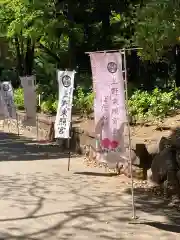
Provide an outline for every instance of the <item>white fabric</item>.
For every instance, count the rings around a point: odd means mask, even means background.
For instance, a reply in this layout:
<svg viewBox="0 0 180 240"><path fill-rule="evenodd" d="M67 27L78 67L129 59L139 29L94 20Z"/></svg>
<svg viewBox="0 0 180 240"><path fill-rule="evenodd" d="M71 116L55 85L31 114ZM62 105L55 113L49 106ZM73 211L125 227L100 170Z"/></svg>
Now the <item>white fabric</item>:
<svg viewBox="0 0 180 240"><path fill-rule="evenodd" d="M59 96L57 113L55 123L55 138L69 138L70 136L70 131L71 119L72 105L73 97L74 81L75 71L59 71L58 69L57 74L57 78L59 89Z"/></svg>
<svg viewBox="0 0 180 240"><path fill-rule="evenodd" d="M8 118L16 119L16 108L14 103L13 88L11 82L7 81L5 81L0 84L1 86L1 99L2 107L4 114L5 117ZM4 104L4 108L3 106Z"/></svg>
<svg viewBox="0 0 180 240"><path fill-rule="evenodd" d="M35 76L22 76L24 77L20 77L22 88L23 86L24 92L24 102L26 113L26 122L25 120L26 125L35 126L36 124L36 99L35 82Z"/></svg>

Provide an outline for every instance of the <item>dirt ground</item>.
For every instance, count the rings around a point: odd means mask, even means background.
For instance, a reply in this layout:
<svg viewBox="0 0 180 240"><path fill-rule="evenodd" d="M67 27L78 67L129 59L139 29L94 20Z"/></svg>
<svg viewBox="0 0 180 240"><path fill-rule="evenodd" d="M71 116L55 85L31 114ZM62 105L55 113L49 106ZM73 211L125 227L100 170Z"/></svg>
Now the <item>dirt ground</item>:
<svg viewBox="0 0 180 240"><path fill-rule="evenodd" d="M180 113L179 111L176 115L167 117L161 122L154 119L154 122L134 126L131 126L131 132L132 144L139 143L145 143L148 149L154 148L157 144L161 138L163 136L167 136L171 133L171 129L173 128L180 127ZM87 134L92 137L95 137L94 130L95 125L94 122L93 116L92 116L88 119L81 118L77 115L73 115L72 118L72 125L81 129ZM39 113L38 116L39 121L40 119L39 125L41 128L41 122L45 123L46 121L47 123L47 127L46 124L42 126L44 129L45 125L48 129L49 128L49 124L55 120L55 116L51 116ZM31 134L31 131L29 131L29 134ZM15 128L16 128L16 124L15 123ZM14 131L18 131L16 129ZM23 114L25 113L20 113Z"/></svg>

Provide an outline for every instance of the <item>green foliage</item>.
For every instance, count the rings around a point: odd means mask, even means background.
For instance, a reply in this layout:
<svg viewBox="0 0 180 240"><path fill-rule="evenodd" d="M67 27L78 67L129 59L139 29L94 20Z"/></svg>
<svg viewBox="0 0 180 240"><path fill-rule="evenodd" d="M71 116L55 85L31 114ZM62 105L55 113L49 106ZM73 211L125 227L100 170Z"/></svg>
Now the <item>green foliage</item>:
<svg viewBox="0 0 180 240"><path fill-rule="evenodd" d="M17 79L17 73L15 71L8 69L4 69L3 71L2 69L1 77L2 81L12 81L10 82L16 83Z"/></svg>
<svg viewBox="0 0 180 240"><path fill-rule="evenodd" d="M143 59L147 60L151 60L155 62L160 61L167 51L171 50L172 47L179 42L180 30L180 22L179 20L180 16L179 1L163 0L151 0L141 8L138 10L138 20L136 28L135 37L135 41L138 46L143 47L139 54Z"/></svg>
<svg viewBox="0 0 180 240"><path fill-rule="evenodd" d="M53 113L56 113L58 108L58 100L55 100L52 105L53 111Z"/></svg>
<svg viewBox="0 0 180 240"><path fill-rule="evenodd" d="M92 85L92 75L89 73L79 73L81 74L74 76L76 77L75 80L76 82L76 78L78 80L78 84L81 86L82 90L85 90L83 91L88 92L90 89Z"/></svg>
<svg viewBox="0 0 180 240"><path fill-rule="evenodd" d="M112 33L112 37L113 43L118 49L120 45L121 48L128 48L136 46L136 42L134 40L134 30L137 23L137 14L140 7L139 2L141 1L130 1L126 4L125 9L125 10L120 13L116 11L112 11L110 20L113 35Z"/></svg>
<svg viewBox="0 0 180 240"><path fill-rule="evenodd" d="M49 98L45 101L44 100L41 104L41 111L44 113L52 114L56 113L57 109L57 101L55 100L51 97Z"/></svg>
<svg viewBox="0 0 180 240"><path fill-rule="evenodd" d="M57 90L56 69L76 69L78 73L74 83L81 86L76 89L73 102L74 106L74 110L82 115L89 115L93 110L93 102L94 96L91 89L92 83L90 69L89 58L83 52L108 49L133 48L143 48L139 53L140 59L134 50L127 52L127 59L128 79L133 84L128 86L129 100L129 104L131 115L138 119L147 118L158 117L162 118L179 107L179 89L175 89L167 91L156 89L151 92L140 90L133 92L138 86L142 86L146 89L152 89L157 86L163 88L164 86L171 88L172 81L178 68L177 64L179 61L180 52L175 55L174 49L179 44L180 28L180 13L178 1L164 0L152 0L144 1L136 0L132 1L118 0L112 1L92 0L86 1L70 0L66 2L50 0L41 1L37 0L32 1L28 0L0 0L0 51L5 49L1 43L4 41L9 47L9 52L0 55L1 66L7 66L5 61L8 56L12 65L8 68L16 69L15 73L28 75L36 74L38 87L37 92L42 95L41 111L48 113L55 113L57 109ZM23 109L24 105L23 92L22 88L15 90L15 103L19 109ZM1 78L13 81L13 86L18 87L19 82L17 76L5 71L1 73ZM163 66L154 63L163 60L166 55L166 62ZM178 77L176 77L176 86L177 82Z"/></svg>
<svg viewBox="0 0 180 240"><path fill-rule="evenodd" d="M180 108L180 88L175 88L168 91L164 91L160 89L156 88L151 92L140 90L136 90L130 97L128 102L130 114L135 122L140 120L141 121L155 120L162 119L167 116L173 113ZM79 113L83 116L87 116L93 112L94 98L94 94L91 89L88 92L84 91L82 87L78 87L75 92L73 103L73 109L75 113ZM41 104L40 109L43 113L50 114L55 114L57 110L58 106L58 102L54 95L50 95L50 96L43 100ZM19 88L14 91L14 98L16 106L20 110L24 110L24 102L23 89Z"/></svg>
<svg viewBox="0 0 180 240"><path fill-rule="evenodd" d="M0 0L0 19L1 27L0 25L1 34L11 39L12 39L16 36L21 37L21 41L22 40L28 37L29 37L33 39L36 39L40 37L48 27L48 18L46 18L47 21L45 26L43 20L45 20L44 16L47 14L47 10L49 7L49 14L51 13L52 9L51 10L52 6L48 5L46 8L46 1L45 1L41 4L38 3L38 1L34 1L14 0Z"/></svg>
<svg viewBox="0 0 180 240"><path fill-rule="evenodd" d="M52 114L56 113L58 105L58 102L52 94L50 97L46 98L46 100L43 100L40 107L40 111L42 111L44 113ZM14 101L16 106L18 110L24 110L24 93L23 88L17 88L19 89L15 89L14 94ZM38 102L38 94L37 96L37 104Z"/></svg>
<svg viewBox="0 0 180 240"><path fill-rule="evenodd" d="M14 94L14 101L17 108L17 109L22 110L24 110L24 93L23 88L17 88L19 89L15 89Z"/></svg>
<svg viewBox="0 0 180 240"><path fill-rule="evenodd" d="M92 91L90 91L87 93L85 93L81 87L78 87L75 94L74 99L74 106L75 110L79 112L82 115L88 115L93 112L93 107L94 95Z"/></svg>
<svg viewBox="0 0 180 240"><path fill-rule="evenodd" d="M131 97L128 102L129 106L130 115L137 120L161 119L171 114L180 107L180 88L176 88L171 90L172 91L163 91L157 88L151 92L143 91L139 90L135 91L133 95Z"/></svg>
<svg viewBox="0 0 180 240"><path fill-rule="evenodd" d="M90 92L85 93L81 87L78 87L74 97L73 102L74 106L73 107L76 112L78 112L84 116L85 114L86 116L91 113L92 113L93 109L93 105L94 95L91 90ZM50 95L50 96L45 98L42 102L40 108L40 109L43 113L52 114L53 114L57 112L58 105L58 101L55 96L56 95ZM19 88L14 91L14 97L15 103L17 107L19 110L23 110L24 108L24 96L23 89L21 88Z"/></svg>

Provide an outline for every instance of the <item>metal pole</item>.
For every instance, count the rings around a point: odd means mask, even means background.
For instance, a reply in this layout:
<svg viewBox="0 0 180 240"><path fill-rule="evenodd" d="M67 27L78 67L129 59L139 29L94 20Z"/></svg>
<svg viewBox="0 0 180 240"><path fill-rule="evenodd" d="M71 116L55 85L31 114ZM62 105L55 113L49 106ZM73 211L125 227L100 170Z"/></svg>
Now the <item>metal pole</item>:
<svg viewBox="0 0 180 240"><path fill-rule="evenodd" d="M3 126L3 132L5 132L6 120L4 115Z"/></svg>
<svg viewBox="0 0 180 240"><path fill-rule="evenodd" d="M12 119L9 119L10 125L10 132L13 133L13 124Z"/></svg>
<svg viewBox="0 0 180 240"><path fill-rule="evenodd" d="M3 124L2 125L3 131L4 133L5 123L5 119L3 119Z"/></svg>
<svg viewBox="0 0 180 240"><path fill-rule="evenodd" d="M71 119L69 131L68 146L69 151L68 164L68 172L70 170L70 166L71 156L71 138L72 124L72 109L71 112ZM73 90L72 95L72 99L73 97L73 93L75 89L73 84L73 88L72 92ZM74 74L74 78L75 80L75 76ZM72 106L73 108L73 104L72 102ZM76 70L75 73L76 75Z"/></svg>
<svg viewBox="0 0 180 240"><path fill-rule="evenodd" d="M68 159L68 171L70 171L70 167L71 155L71 136L72 122L72 118L71 116L71 121L69 131L68 145L69 152Z"/></svg>
<svg viewBox="0 0 180 240"><path fill-rule="evenodd" d="M18 114L16 112L16 118L17 128L17 132L18 136L20 136L19 123L18 118Z"/></svg>
<svg viewBox="0 0 180 240"><path fill-rule="evenodd" d="M39 128L38 119L38 113L36 111L37 116L36 117L36 133L37 137L36 135L37 141L39 140L39 135L38 126ZM36 107L36 109L37 109L37 108Z"/></svg>
<svg viewBox="0 0 180 240"><path fill-rule="evenodd" d="M130 168L131 182L131 186L132 202L132 218L133 220L137 219L136 214L135 202L134 195L134 186L133 173L132 162L131 147L132 143L131 145L131 135L130 128L129 117L128 113L129 115L128 106L128 91L127 78L127 74L126 57L126 49L123 49L123 52L120 53L123 53L124 69L125 77L124 82L125 80L125 90L126 106L127 120L128 132L129 148L129 158Z"/></svg>
<svg viewBox="0 0 180 240"><path fill-rule="evenodd" d="M39 94L38 97L38 104L40 108L41 105L41 94Z"/></svg>
<svg viewBox="0 0 180 240"><path fill-rule="evenodd" d="M8 128L9 134L11 132L10 127L11 123L9 119L7 120L8 124Z"/></svg>
<svg viewBox="0 0 180 240"><path fill-rule="evenodd" d="M99 51L89 52L85 52L85 54L89 54L98 53L103 53L114 52L118 52L122 50L120 49L116 50L109 50ZM138 50L142 50L144 48L130 48L126 49L126 51Z"/></svg>

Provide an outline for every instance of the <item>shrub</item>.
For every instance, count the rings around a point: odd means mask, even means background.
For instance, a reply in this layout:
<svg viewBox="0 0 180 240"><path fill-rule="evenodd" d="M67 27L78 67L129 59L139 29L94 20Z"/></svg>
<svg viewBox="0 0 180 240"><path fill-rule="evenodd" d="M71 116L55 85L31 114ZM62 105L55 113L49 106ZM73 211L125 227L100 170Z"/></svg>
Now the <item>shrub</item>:
<svg viewBox="0 0 180 240"><path fill-rule="evenodd" d="M56 112L56 109L54 109L54 100L51 98L47 99L47 100L42 102L41 105L41 111L44 113L50 113L51 114Z"/></svg>
<svg viewBox="0 0 180 240"><path fill-rule="evenodd" d="M153 118L156 119L161 119L174 112L180 108L180 88L176 88L168 90L163 90L156 88L152 91L148 92L149 91L138 90L134 91L128 101L129 110L130 114L135 121L142 120L149 120ZM88 115L93 112L94 94L90 88L87 92L81 87L77 87L76 91L74 93L73 103L74 105L73 107L76 112L78 111L81 115ZM58 105L58 101L56 99L55 95L52 94L42 101L41 106L41 111L45 113L49 113L51 114L56 113ZM23 89L19 88L14 91L14 97L15 103L18 109L24 109L24 102Z"/></svg>
<svg viewBox="0 0 180 240"><path fill-rule="evenodd" d="M128 102L130 115L136 119L136 120L145 119L147 120L151 118L157 118L161 119L168 115L169 115L180 107L180 102L179 98L180 94L180 89L178 88L173 89L168 91L164 91L160 89L156 88L151 92L137 90L134 93L131 97Z"/></svg>
<svg viewBox="0 0 180 240"><path fill-rule="evenodd" d="M92 113L93 109L94 94L93 93L91 89L89 92L85 93L81 87L77 87L74 97L73 102L74 102L74 106L75 110L79 112L82 115L87 115L91 113Z"/></svg>
<svg viewBox="0 0 180 240"><path fill-rule="evenodd" d="M53 113L56 113L57 112L58 104L58 100L55 100L52 105Z"/></svg>
<svg viewBox="0 0 180 240"><path fill-rule="evenodd" d="M17 109L22 110L24 110L24 92L22 88L17 88L19 89L15 89L14 92L14 101L17 108Z"/></svg>

